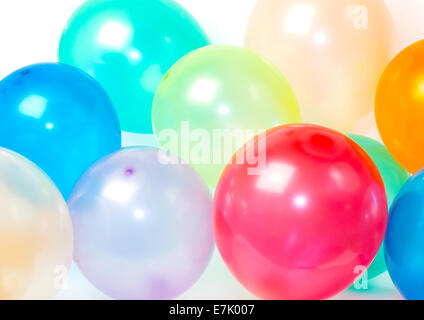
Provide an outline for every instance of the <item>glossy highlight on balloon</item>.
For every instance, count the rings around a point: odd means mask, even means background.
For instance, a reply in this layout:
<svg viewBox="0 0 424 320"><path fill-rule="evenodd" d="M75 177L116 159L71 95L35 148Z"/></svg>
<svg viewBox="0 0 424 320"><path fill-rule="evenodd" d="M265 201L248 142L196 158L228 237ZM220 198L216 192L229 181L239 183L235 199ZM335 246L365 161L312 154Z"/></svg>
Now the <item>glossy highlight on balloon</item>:
<svg viewBox="0 0 424 320"><path fill-rule="evenodd" d="M374 162L378 169L382 177L384 183L389 210L395 198L403 186L409 179L410 175L407 171L400 166L385 147L384 145L372 139L366 137L357 135L347 135L364 149ZM375 278L387 270L384 255L384 242L373 262L367 270L367 278L371 279Z"/></svg>
<svg viewBox="0 0 424 320"><path fill-rule="evenodd" d="M75 260L82 272L90 282L103 292L113 298L134 300L173 299L187 290L197 281L209 263L214 246L212 224L212 203L210 191L195 170L176 157L154 148L125 148L99 161L82 176L75 188L68 202L74 227Z"/></svg>
<svg viewBox="0 0 424 320"><path fill-rule="evenodd" d="M155 135L161 147L179 155L197 170L210 187L215 187L224 168L236 150L261 131L280 125L301 122L300 112L296 98L289 84L282 74L268 61L250 50L239 47L223 45L213 45L194 51L180 60L172 67L159 86L154 99L152 114Z"/></svg>
<svg viewBox="0 0 424 320"><path fill-rule="evenodd" d="M78 178L97 160L121 147L121 132L118 119L110 100L108 96L95 80L76 68L62 64L46 63L26 67L13 73L0 82L0 146L7 148L23 155L44 170L58 187L66 200Z"/></svg>
<svg viewBox="0 0 424 320"><path fill-rule="evenodd" d="M36 165L17 154L8 150L0 148L0 300L35 300L53 299L63 284L70 266L72 258L72 225L66 204L60 193L52 182Z"/></svg>
<svg viewBox="0 0 424 320"><path fill-rule="evenodd" d="M238 164L235 160L225 169L217 188L214 201L214 232L218 248L225 262L239 282L256 296L265 299L325 299L333 296L350 286L361 272L370 265L383 241L387 220L387 204L383 182L376 166L363 149L347 137L335 131L318 126L301 124L278 127L267 131L266 137L258 137L235 154L242 158L254 151L266 156L266 165L253 170L256 166L248 163Z"/></svg>
<svg viewBox="0 0 424 320"><path fill-rule="evenodd" d="M394 23L383 0L364 0L359 2L355 0L259 0L250 18L245 39L246 46L263 55L276 65L292 85L295 93L298 97L304 121L323 125L344 132L350 132L358 121L372 111L375 91L379 78L390 59L394 45Z"/></svg>
<svg viewBox="0 0 424 320"><path fill-rule="evenodd" d="M59 61L81 68L96 79L105 89L111 98L118 113L123 131L148 134L152 133L151 114L152 101L156 89L163 76L174 63L189 52L209 44L208 38L199 24L195 20L184 8L174 1L170 0L92 0L84 3L73 15L64 31L59 48Z"/></svg>
<svg viewBox="0 0 424 320"><path fill-rule="evenodd" d="M391 278L393 282L404 297L409 300L424 300L424 294L424 204L423 200L424 194L424 172L421 170L406 183L396 198L391 209L389 219L385 241L385 254L387 267Z"/></svg>
<svg viewBox="0 0 424 320"><path fill-rule="evenodd" d="M379 131L384 142L388 149L397 161L407 170L411 173L415 173L424 167L424 90L424 39L412 45L405 49L394 58L387 67L382 76L377 89L375 104L375 114Z"/></svg>

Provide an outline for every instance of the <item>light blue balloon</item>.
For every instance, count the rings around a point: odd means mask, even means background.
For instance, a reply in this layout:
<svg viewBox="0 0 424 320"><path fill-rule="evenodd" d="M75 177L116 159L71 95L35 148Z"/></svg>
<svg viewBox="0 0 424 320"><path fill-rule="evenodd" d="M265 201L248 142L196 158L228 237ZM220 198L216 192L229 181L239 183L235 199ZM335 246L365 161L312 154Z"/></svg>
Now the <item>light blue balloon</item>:
<svg viewBox="0 0 424 320"><path fill-rule="evenodd" d="M59 50L59 61L81 68L95 78L104 87L111 98L118 113L123 131L152 134L151 110L154 94L161 80L171 66L183 56L196 49L210 44L206 35L200 26L195 20L184 8L174 1L170 0L92 0L84 3L70 19L61 39Z"/></svg>
<svg viewBox="0 0 424 320"><path fill-rule="evenodd" d="M390 275L395 285L406 299L415 300L420 300L424 299L424 169L412 177L403 187L393 203L390 213L388 226L385 241L385 252L386 264Z"/></svg>
<svg viewBox="0 0 424 320"><path fill-rule="evenodd" d="M0 146L19 153L36 164L50 176L66 199L80 175L98 159L120 148L121 144L121 132L118 119L115 111L108 96L96 81L83 72L73 67L63 64L48 63L29 66L15 72L0 82Z"/></svg>

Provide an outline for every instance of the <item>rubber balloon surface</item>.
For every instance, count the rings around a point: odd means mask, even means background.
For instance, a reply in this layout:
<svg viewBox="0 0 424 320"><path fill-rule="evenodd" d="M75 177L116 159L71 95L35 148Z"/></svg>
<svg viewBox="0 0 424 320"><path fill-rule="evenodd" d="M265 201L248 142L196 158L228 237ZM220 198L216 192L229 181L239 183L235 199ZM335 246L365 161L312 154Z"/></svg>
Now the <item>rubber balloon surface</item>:
<svg viewBox="0 0 424 320"><path fill-rule="evenodd" d="M68 23L61 40L59 51L59 61L79 67L99 81L109 94L118 113L123 131L152 134L151 113L152 100L156 89L162 78L171 66L180 58L191 51L209 44L209 40L200 26L184 8L172 0L92 0L84 3L75 13Z"/></svg>
<svg viewBox="0 0 424 320"><path fill-rule="evenodd" d="M299 100L304 121L323 125L346 133L351 131L358 121L373 110L375 90L379 79L393 52L395 35L393 22L390 13L383 0L301 0L259 0L250 18L247 30L245 43L247 47L256 51L272 61L289 80Z"/></svg>
<svg viewBox="0 0 424 320"><path fill-rule="evenodd" d="M348 288L361 273L371 264L383 241L387 220L387 204L383 182L377 168L369 157L357 144L347 137L330 129L312 125L289 125L269 130L266 136L256 138L234 156L240 159L249 159L249 154L257 153L259 158L266 157L266 163L261 165L240 161L226 167L217 188L214 201L214 228L217 245L224 260L234 275L250 292L263 299L326 299Z"/></svg>
<svg viewBox="0 0 424 320"><path fill-rule="evenodd" d="M97 160L121 147L121 133L118 119L108 96L95 80L77 69L67 65L50 63L29 66L15 72L0 82L0 146L10 149L24 156L32 161L45 171L61 191L63 196L67 198L77 180L85 170Z"/></svg>
<svg viewBox="0 0 424 320"><path fill-rule="evenodd" d="M397 55L387 67L382 76L377 89L375 105L375 114L379 131L384 142L390 152L401 165L411 173L415 173L424 167L424 130L424 39L410 46Z"/></svg>
<svg viewBox="0 0 424 320"><path fill-rule="evenodd" d="M223 170L235 151L261 131L280 125L301 122L300 112L296 98L288 82L278 70L265 59L249 50L234 46L216 45L206 47L195 51L181 59L172 67L159 86L154 99L152 115L155 135L161 147L179 155L198 171L210 187L215 187Z"/></svg>
<svg viewBox="0 0 424 320"><path fill-rule="evenodd" d="M384 184L389 208L390 208L396 196L399 192L410 176L408 172L401 167L391 155L384 145L372 139L363 136L353 135L348 136L357 143L364 149L374 162L378 169L382 177ZM378 276L387 270L384 255L384 246L382 246L372 264L367 270L367 278L372 279Z"/></svg>
<svg viewBox="0 0 424 320"><path fill-rule="evenodd" d="M390 213L389 220L385 242L385 254L387 267L391 278L393 282L405 298L411 300L424 300L424 294L424 204L422 200L424 196L424 172L420 171L407 182L402 189L394 202Z"/></svg>
<svg viewBox="0 0 424 320"><path fill-rule="evenodd" d="M72 225L66 204L60 193L50 179L34 164L17 154L0 147L0 300L32 299L53 299L58 290L62 288L72 260Z"/></svg>
<svg viewBox="0 0 424 320"><path fill-rule="evenodd" d="M99 161L79 180L68 202L74 227L75 249L75 260L82 272L92 284L109 296L118 299L173 299L191 287L204 271L209 262L214 247L212 225L212 204L210 191L195 170L175 157L153 148L132 148L121 150Z"/></svg>

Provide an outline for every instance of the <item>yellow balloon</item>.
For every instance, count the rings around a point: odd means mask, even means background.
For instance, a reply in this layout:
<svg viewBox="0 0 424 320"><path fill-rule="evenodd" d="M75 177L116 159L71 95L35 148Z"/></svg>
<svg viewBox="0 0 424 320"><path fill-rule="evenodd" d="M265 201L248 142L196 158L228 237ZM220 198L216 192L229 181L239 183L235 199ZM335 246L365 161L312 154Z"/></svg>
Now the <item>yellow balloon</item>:
<svg viewBox="0 0 424 320"><path fill-rule="evenodd" d="M58 189L42 171L32 163L24 158L5 149L0 148L0 300L31 299L47 299L54 298L58 290L64 286L66 277L72 258L73 239L71 222L67 206Z"/></svg>
<svg viewBox="0 0 424 320"><path fill-rule="evenodd" d="M159 144L162 148L178 155L197 170L210 187L215 187L227 163L231 160L234 153L248 141L265 130L280 125L302 122L297 100L290 85L278 69L261 56L245 48L223 45L213 45L196 50L179 60L168 72L161 82L155 95L152 111L152 116L154 131ZM259 152L250 159L237 159L241 161L247 160L254 168L260 168L266 160Z"/></svg>
<svg viewBox="0 0 424 320"><path fill-rule="evenodd" d="M374 94L380 76L390 59L394 45L394 25L389 12L383 0L259 0L250 19L246 34L246 46L260 53L272 61L282 72L292 85L300 104L304 121L320 124L344 132L350 131L358 121L372 111Z"/></svg>

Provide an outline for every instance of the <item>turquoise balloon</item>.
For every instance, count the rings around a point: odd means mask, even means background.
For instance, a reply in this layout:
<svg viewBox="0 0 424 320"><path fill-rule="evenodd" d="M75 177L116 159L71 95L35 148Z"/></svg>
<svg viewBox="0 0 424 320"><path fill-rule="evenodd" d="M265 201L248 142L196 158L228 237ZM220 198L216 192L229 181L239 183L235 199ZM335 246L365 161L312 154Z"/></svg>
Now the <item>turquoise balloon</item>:
<svg viewBox="0 0 424 320"><path fill-rule="evenodd" d="M62 36L59 48L59 61L81 68L97 80L105 89L111 98L119 117L122 129L129 132L152 134L151 109L154 94L159 83L170 67L178 60L189 52L209 44L209 40L200 26L188 12L178 4L170 0L92 0L84 3L71 18Z"/></svg>
<svg viewBox="0 0 424 320"><path fill-rule="evenodd" d="M347 135L364 149L373 160L379 170L384 182L389 208L390 208L395 198L403 186L411 175L399 165L389 152L384 145L372 139L363 136L355 135ZM373 262L367 271L368 279L372 279L387 271L384 254L384 244L383 244Z"/></svg>

